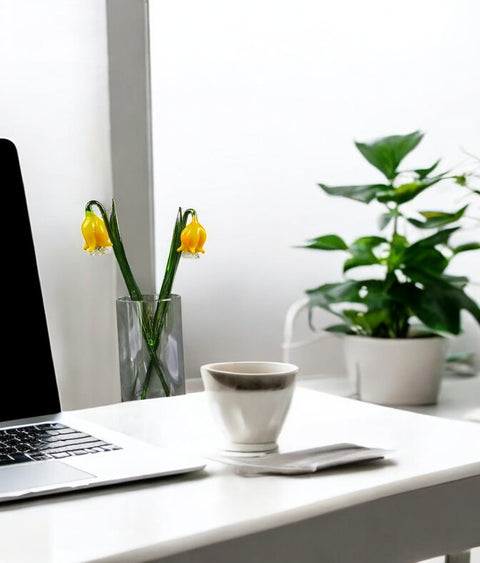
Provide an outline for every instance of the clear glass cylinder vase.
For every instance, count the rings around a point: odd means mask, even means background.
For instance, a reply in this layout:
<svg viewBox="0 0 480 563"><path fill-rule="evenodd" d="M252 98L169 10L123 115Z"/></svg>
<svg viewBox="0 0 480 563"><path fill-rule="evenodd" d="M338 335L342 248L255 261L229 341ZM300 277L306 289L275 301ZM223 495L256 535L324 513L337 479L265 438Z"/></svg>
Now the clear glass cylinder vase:
<svg viewBox="0 0 480 563"><path fill-rule="evenodd" d="M185 393L185 384L182 329L181 300L180 295L172 295L167 299L159 300L157 295L145 295L143 300L135 301L126 296L116 300L116 305L121 393L121 400L125 401L172 396Z"/></svg>

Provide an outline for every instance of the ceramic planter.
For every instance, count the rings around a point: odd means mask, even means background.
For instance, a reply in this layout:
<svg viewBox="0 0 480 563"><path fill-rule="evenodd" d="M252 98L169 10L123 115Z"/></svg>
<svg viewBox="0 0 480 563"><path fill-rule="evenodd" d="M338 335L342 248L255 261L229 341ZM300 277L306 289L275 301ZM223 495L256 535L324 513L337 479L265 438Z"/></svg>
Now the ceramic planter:
<svg viewBox="0 0 480 563"><path fill-rule="evenodd" d="M445 339L437 336L401 339L388 339L357 336L345 336L344 341L345 360L348 376L354 380L359 398L364 401L386 405L412 405L435 404L438 398L445 362Z"/></svg>

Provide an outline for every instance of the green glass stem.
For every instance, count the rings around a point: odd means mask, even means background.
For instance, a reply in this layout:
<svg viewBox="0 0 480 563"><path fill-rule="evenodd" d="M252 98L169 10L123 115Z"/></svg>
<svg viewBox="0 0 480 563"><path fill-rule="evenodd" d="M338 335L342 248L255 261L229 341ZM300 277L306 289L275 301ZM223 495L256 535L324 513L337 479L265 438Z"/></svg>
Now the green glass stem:
<svg viewBox="0 0 480 563"><path fill-rule="evenodd" d="M145 326L145 320L148 320L148 316L145 309L145 303L142 303L142 317L141 322L143 338L144 338L150 358L149 365L147 369L147 373L143 387L141 399L145 399L150 379L153 366L159 378L165 393L165 396L170 396L170 390L165 379L162 369L158 360L157 354L160 338L156 338L152 329L147 330ZM161 335L162 327L159 327L159 331ZM161 301L159 301L156 308L160 305Z"/></svg>
<svg viewBox="0 0 480 563"><path fill-rule="evenodd" d="M158 303L158 295L145 295L142 302L133 300L126 296L116 300L119 347L120 372L122 400L141 399L172 396L184 392L184 376L181 310L181 298L177 295L172 295L161 303L161 307L166 313L162 322L162 330L160 336L156 337L152 322Z"/></svg>
<svg viewBox="0 0 480 563"><path fill-rule="evenodd" d="M168 309L168 301L163 301L163 299L167 299L171 294L173 283L181 257L181 253L177 250L181 244L180 236L187 223L189 216L195 214L194 209L187 209L182 215L182 210L179 209L177 215L171 242L171 244L163 281L159 296L153 324L154 328L154 341L152 347L155 359L163 327ZM142 394L143 399L146 395L147 390L151 378L153 366L152 361L148 367Z"/></svg>

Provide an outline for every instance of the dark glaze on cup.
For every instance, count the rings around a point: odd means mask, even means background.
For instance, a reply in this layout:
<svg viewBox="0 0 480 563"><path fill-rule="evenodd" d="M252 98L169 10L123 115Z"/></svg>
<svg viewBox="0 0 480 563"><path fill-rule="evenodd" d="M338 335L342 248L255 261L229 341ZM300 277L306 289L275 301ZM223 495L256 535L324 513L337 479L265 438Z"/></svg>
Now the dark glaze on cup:
<svg viewBox="0 0 480 563"><path fill-rule="evenodd" d="M230 363L209 364L208 369L211 379L211 388L218 390L225 388L242 391L263 390L269 391L285 389L293 384L296 376L296 366L289 364L282 364L271 362L232 362Z"/></svg>

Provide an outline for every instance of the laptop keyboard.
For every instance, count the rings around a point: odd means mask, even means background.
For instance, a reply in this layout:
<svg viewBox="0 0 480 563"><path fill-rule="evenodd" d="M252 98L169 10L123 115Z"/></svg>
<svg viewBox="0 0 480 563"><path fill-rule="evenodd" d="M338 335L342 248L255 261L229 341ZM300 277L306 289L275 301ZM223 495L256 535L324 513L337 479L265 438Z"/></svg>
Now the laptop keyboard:
<svg viewBox="0 0 480 563"><path fill-rule="evenodd" d="M90 435L79 431L60 423L49 422L0 430L0 465L7 465L26 462L53 459L59 459L71 456L90 454L121 449L119 446L105 442Z"/></svg>

